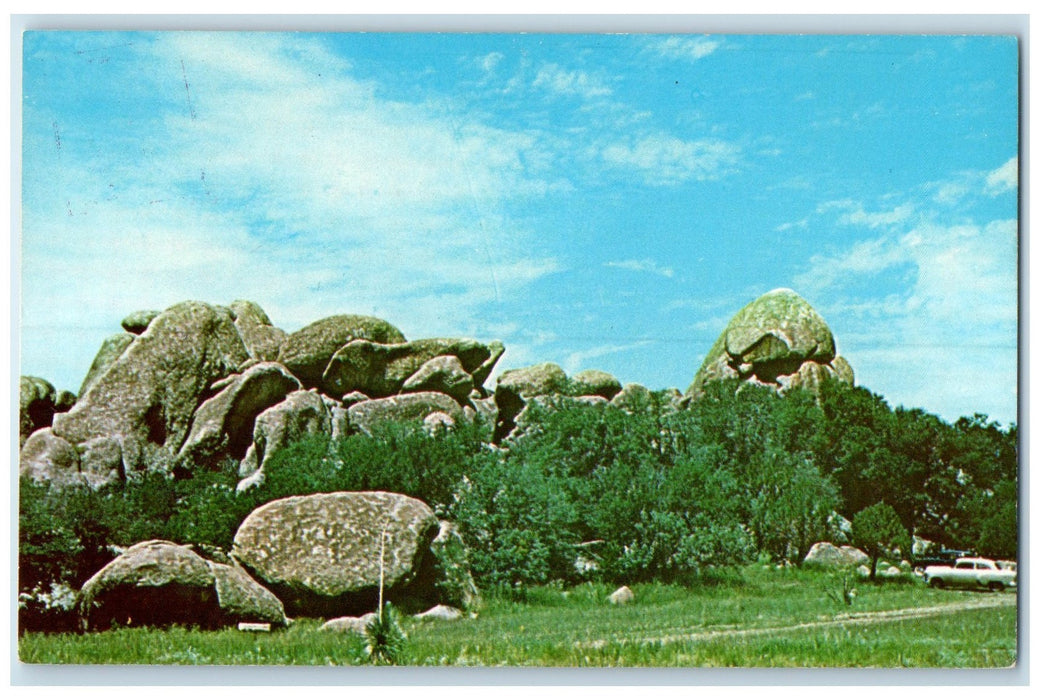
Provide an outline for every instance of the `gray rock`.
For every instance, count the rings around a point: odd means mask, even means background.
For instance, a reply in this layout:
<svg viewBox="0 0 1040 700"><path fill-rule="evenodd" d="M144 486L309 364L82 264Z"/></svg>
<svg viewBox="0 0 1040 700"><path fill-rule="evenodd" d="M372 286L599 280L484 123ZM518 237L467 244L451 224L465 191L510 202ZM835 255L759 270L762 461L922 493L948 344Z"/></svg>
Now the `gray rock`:
<svg viewBox="0 0 1040 700"><path fill-rule="evenodd" d="M21 446L32 433L41 428L49 427L57 410L56 404L57 394L53 385L44 379L33 376L21 376L19 383L19 440Z"/></svg>
<svg viewBox="0 0 1040 700"><path fill-rule="evenodd" d="M149 325L161 312L157 310L142 310L131 313L122 320L121 325L128 333L135 335L139 335L145 331Z"/></svg>
<svg viewBox="0 0 1040 700"><path fill-rule="evenodd" d="M695 399L702 393L707 383L730 378L770 385L783 390L799 386L815 391L822 380L833 376L844 380L852 378L851 368L844 359L835 365L836 358L834 338L825 321L802 297L788 289L776 289L754 300L736 314L710 350L687 393L688 397Z"/></svg>
<svg viewBox="0 0 1040 700"><path fill-rule="evenodd" d="M253 431L253 442L248 448L240 466L239 475L250 479L239 483L238 490L242 491L262 482L263 469L272 454L305 435L332 434L332 423L330 414L320 395L315 390L301 391L289 393L284 400L260 413L255 420Z"/></svg>
<svg viewBox="0 0 1040 700"><path fill-rule="evenodd" d="M240 570L207 561L186 547L170 542L154 540L135 544L99 571L83 585L78 598L77 608L83 629L106 629L115 623L130 626L182 624L210 628L236 625L240 622L266 622L282 626L286 624L283 608L276 598Z"/></svg>
<svg viewBox="0 0 1040 700"><path fill-rule="evenodd" d="M118 360L131 344L137 336L127 333L121 333L109 337L104 340L89 369L79 390L79 395L83 396L110 367Z"/></svg>
<svg viewBox="0 0 1040 700"><path fill-rule="evenodd" d="M468 375L483 365L491 355L491 348L472 339L455 339L429 338L403 343L389 344L360 340L353 341L339 349L330 360L322 378L321 387L329 395L340 395L357 390L371 397L386 397L399 393L407 380L418 372L429 361L442 356L454 356L461 367L463 374ZM474 380L469 377L470 386L463 394L463 400L468 394Z"/></svg>
<svg viewBox="0 0 1040 700"><path fill-rule="evenodd" d="M378 426L390 422L421 422L432 413L442 413L448 415L456 424L465 419L463 413L457 402L447 395L430 392L424 392L371 400L352 405L348 409L348 419L354 431L372 435Z"/></svg>
<svg viewBox="0 0 1040 700"><path fill-rule="evenodd" d="M19 470L20 475L38 482L49 482L58 486L66 486L88 484L89 478L81 473L79 454L71 443L53 434L51 428L43 428L33 433L20 449Z"/></svg>
<svg viewBox="0 0 1040 700"><path fill-rule="evenodd" d="M469 559L469 550L457 528L453 523L441 520L437 534L430 546L433 567L432 576L438 591L438 599L447 604L465 610L472 610L481 604L480 592L471 574Z"/></svg>
<svg viewBox="0 0 1040 700"><path fill-rule="evenodd" d="M622 586L611 594L608 599L611 604L618 605L624 605L633 602L635 598L634 592L626 586Z"/></svg>
<svg viewBox="0 0 1040 700"><path fill-rule="evenodd" d="M289 393L300 389L302 384L281 365L270 362L262 362L249 367L244 373L234 375L224 382L225 386L214 396L200 405L194 416L190 432L179 454L197 462L225 456L242 459L254 439L254 428L257 417L267 409L285 400Z"/></svg>
<svg viewBox="0 0 1040 700"><path fill-rule="evenodd" d="M495 395L495 401L497 408L497 418L493 442L499 443L511 435L517 426L516 419L531 398L553 394L567 394L569 386L568 379L563 369L554 363L545 363L520 369L508 370L498 377Z"/></svg>
<svg viewBox="0 0 1040 700"><path fill-rule="evenodd" d="M195 409L212 383L232 373L249 357L227 310L197 302L186 302L170 308L154 319L143 334L137 337L126 350L89 388L70 411L55 416L53 432L76 446L98 438L116 436L133 436L142 442L161 447L171 456L178 452L187 436Z"/></svg>
<svg viewBox="0 0 1040 700"><path fill-rule="evenodd" d="M812 546L803 561L804 565L826 568L840 568L853 567L869 559L862 551L850 546L838 547L829 542L818 542Z"/></svg>
<svg viewBox="0 0 1040 700"><path fill-rule="evenodd" d="M423 420L423 426L427 433L433 435L445 431L453 429L456 424L454 419L446 413L438 411L428 414Z"/></svg>
<svg viewBox="0 0 1040 700"><path fill-rule="evenodd" d="M634 383L628 383L611 400L612 405L625 410L636 410L643 409L649 406L652 400L652 392L646 387L640 384Z"/></svg>
<svg viewBox="0 0 1040 700"><path fill-rule="evenodd" d="M442 393L450 396L461 405L467 403L474 386L473 378L467 373L457 357L449 355L434 357L423 364L415 373L405 380L402 386L402 392L420 392L429 391Z"/></svg>
<svg viewBox="0 0 1040 700"><path fill-rule="evenodd" d="M368 625L377 618L377 613L370 612L358 617L350 616L340 617L328 620L319 628L325 631L344 633L351 633L365 636Z"/></svg>
<svg viewBox="0 0 1040 700"><path fill-rule="evenodd" d="M254 580L241 567L206 561L213 575L218 604L225 618L241 623L267 623L279 627L285 627L288 623L282 603L268 590Z"/></svg>
<svg viewBox="0 0 1040 700"><path fill-rule="evenodd" d="M414 617L420 620L431 620L454 621L464 618L464 613L459 609L449 606L439 604L421 613L416 614Z"/></svg>
<svg viewBox="0 0 1040 700"><path fill-rule="evenodd" d="M599 396L609 401L622 391L622 385L613 375L599 370L584 370L573 376L570 381L570 394L574 396Z"/></svg>
<svg viewBox="0 0 1040 700"><path fill-rule="evenodd" d="M282 346L288 337L286 332L273 326L266 312L257 304L250 301L238 300L232 303L229 307L235 318L235 325L251 358L261 361L277 361Z"/></svg>
<svg viewBox="0 0 1040 700"><path fill-rule="evenodd" d="M388 322L373 317L353 315L337 315L317 321L288 336L282 345L277 359L308 386L318 386L332 357L338 350L352 341L360 339L382 344L406 342L403 334Z"/></svg>
<svg viewBox="0 0 1040 700"><path fill-rule="evenodd" d="M482 388L493 370L495 366L504 353L505 349L504 345L497 339L488 343L487 347L490 353L487 359L478 367L472 370L471 374L475 388Z"/></svg>
<svg viewBox="0 0 1040 700"><path fill-rule="evenodd" d="M438 521L425 503L402 495L382 492L341 492L286 498L268 503L248 515L235 534L232 556L252 574L273 591L284 604L289 615L329 617L356 614L374 609L378 601L381 547L385 543L382 566L386 600L406 606L411 597L407 588L418 579L431 542L438 533Z"/></svg>

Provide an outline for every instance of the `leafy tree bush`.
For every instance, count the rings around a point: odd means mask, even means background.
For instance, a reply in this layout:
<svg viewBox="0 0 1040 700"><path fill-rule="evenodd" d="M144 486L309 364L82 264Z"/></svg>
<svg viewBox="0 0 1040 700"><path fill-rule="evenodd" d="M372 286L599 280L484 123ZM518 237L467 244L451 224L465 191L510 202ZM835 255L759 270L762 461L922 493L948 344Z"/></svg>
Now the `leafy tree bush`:
<svg viewBox="0 0 1040 700"><path fill-rule="evenodd" d="M883 556L904 556L910 551L911 538L895 511L891 506L883 502L879 502L864 509L855 515L852 521L852 541L871 558L870 580L875 580L878 561Z"/></svg>

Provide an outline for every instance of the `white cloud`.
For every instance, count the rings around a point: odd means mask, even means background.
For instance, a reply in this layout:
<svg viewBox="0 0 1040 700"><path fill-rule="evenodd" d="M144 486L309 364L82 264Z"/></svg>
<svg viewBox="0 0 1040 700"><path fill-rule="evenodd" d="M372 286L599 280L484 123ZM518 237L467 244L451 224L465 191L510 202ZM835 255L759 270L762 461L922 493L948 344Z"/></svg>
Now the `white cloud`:
<svg viewBox="0 0 1040 700"><path fill-rule="evenodd" d="M1018 156L1012 158L995 170L989 173L986 178L986 193L992 195L996 195L1017 189L1018 185Z"/></svg>
<svg viewBox="0 0 1040 700"><path fill-rule="evenodd" d="M563 362L563 368L570 376L589 367L585 366L588 361L596 358L625 352L646 347L654 343L649 340L643 340L630 343L596 346L587 350L570 353Z"/></svg>
<svg viewBox="0 0 1040 700"><path fill-rule="evenodd" d="M656 39L649 44L649 48L654 52L667 58L697 61L715 52L721 45L721 40L703 36L693 37L671 36L666 38Z"/></svg>
<svg viewBox="0 0 1040 700"><path fill-rule="evenodd" d="M711 180L734 171L740 156L740 149L732 143L716 139L684 140L665 134L656 134L640 138L632 144L616 143L605 147L602 152L603 159L613 166L636 168L649 184L662 185L676 184L689 180Z"/></svg>
<svg viewBox="0 0 1040 700"><path fill-rule="evenodd" d="M581 97L586 99L609 96L612 92L611 88L599 79L583 71L577 70L569 71L555 64L547 64L540 69L533 82L533 86L541 88L560 95Z"/></svg>
<svg viewBox="0 0 1040 700"><path fill-rule="evenodd" d="M535 196L559 185L540 178L549 159L534 136L490 127L444 103L401 103L377 97L371 86L352 78L347 65L315 43L295 36L170 33L134 47L139 53L124 69L165 99L162 112L97 146L66 137L59 154L52 144L28 152L23 234L23 308L26 337L42 322L78 327L102 316L114 333L123 315L137 308L161 308L186 298L222 303L246 297L260 302L275 323L289 330L335 312L369 313L387 318L411 336L458 333L458 323L558 268L554 259L528 253L531 236L504 213L507 201ZM81 379L103 335L74 361ZM56 366L35 370L58 380L64 358L46 358Z"/></svg>
<svg viewBox="0 0 1040 700"><path fill-rule="evenodd" d="M840 212L837 221L841 225L864 226L872 229L890 226L906 221L914 212L913 204L905 203L888 210L871 212L866 211L862 203L849 199L827 201L817 206L816 213L821 214Z"/></svg>
<svg viewBox="0 0 1040 700"><path fill-rule="evenodd" d="M847 356L857 373L857 382L885 395L894 404L939 408L948 420L979 411L998 417L1006 424L1014 419L1017 358L1017 223L1013 220L1000 220L981 225L941 225L920 221L907 234L883 236L858 242L846 252L812 257L808 270L794 282L807 297L824 301L818 305L839 338L841 353ZM878 275L906 270L907 285L881 297L876 292L889 287L874 283Z"/></svg>
<svg viewBox="0 0 1040 700"><path fill-rule="evenodd" d="M664 267L650 259L637 260L633 259L619 261L610 261L603 264L607 267L639 272L646 272L665 277L670 278L674 276L674 270L669 267Z"/></svg>
<svg viewBox="0 0 1040 700"><path fill-rule="evenodd" d="M480 65L485 72L492 72L498 64L505 56L499 52L492 52L481 58Z"/></svg>

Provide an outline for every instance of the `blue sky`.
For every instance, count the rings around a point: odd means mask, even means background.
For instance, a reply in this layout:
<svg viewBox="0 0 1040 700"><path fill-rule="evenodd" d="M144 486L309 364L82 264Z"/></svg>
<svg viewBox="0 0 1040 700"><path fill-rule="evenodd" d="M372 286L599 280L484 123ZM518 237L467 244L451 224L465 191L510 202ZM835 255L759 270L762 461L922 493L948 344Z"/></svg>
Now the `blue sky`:
<svg viewBox="0 0 1040 700"><path fill-rule="evenodd" d="M255 300L287 332L337 312L370 314L389 319L410 338L444 335L503 340L507 348L499 369L553 360L570 372L595 367L653 388L686 387L729 318L754 297L778 287L793 287L825 317L861 383L896 405L920 407L951 420L980 411L1006 425L1017 420L1018 45L1008 37L900 36L582 35L37 32L24 34L21 370L76 392L101 342L129 312L194 299L225 304L240 298Z"/></svg>

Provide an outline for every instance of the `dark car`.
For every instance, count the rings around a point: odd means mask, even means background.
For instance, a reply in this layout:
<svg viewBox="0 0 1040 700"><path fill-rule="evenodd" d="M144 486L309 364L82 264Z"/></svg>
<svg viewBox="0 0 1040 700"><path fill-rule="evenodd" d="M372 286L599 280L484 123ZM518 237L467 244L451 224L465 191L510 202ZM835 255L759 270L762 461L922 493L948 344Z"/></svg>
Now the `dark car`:
<svg viewBox="0 0 1040 700"><path fill-rule="evenodd" d="M928 553L914 559L914 569L923 569L929 566L942 566L944 565L953 566L958 558L976 556L975 552L968 550L941 549Z"/></svg>

